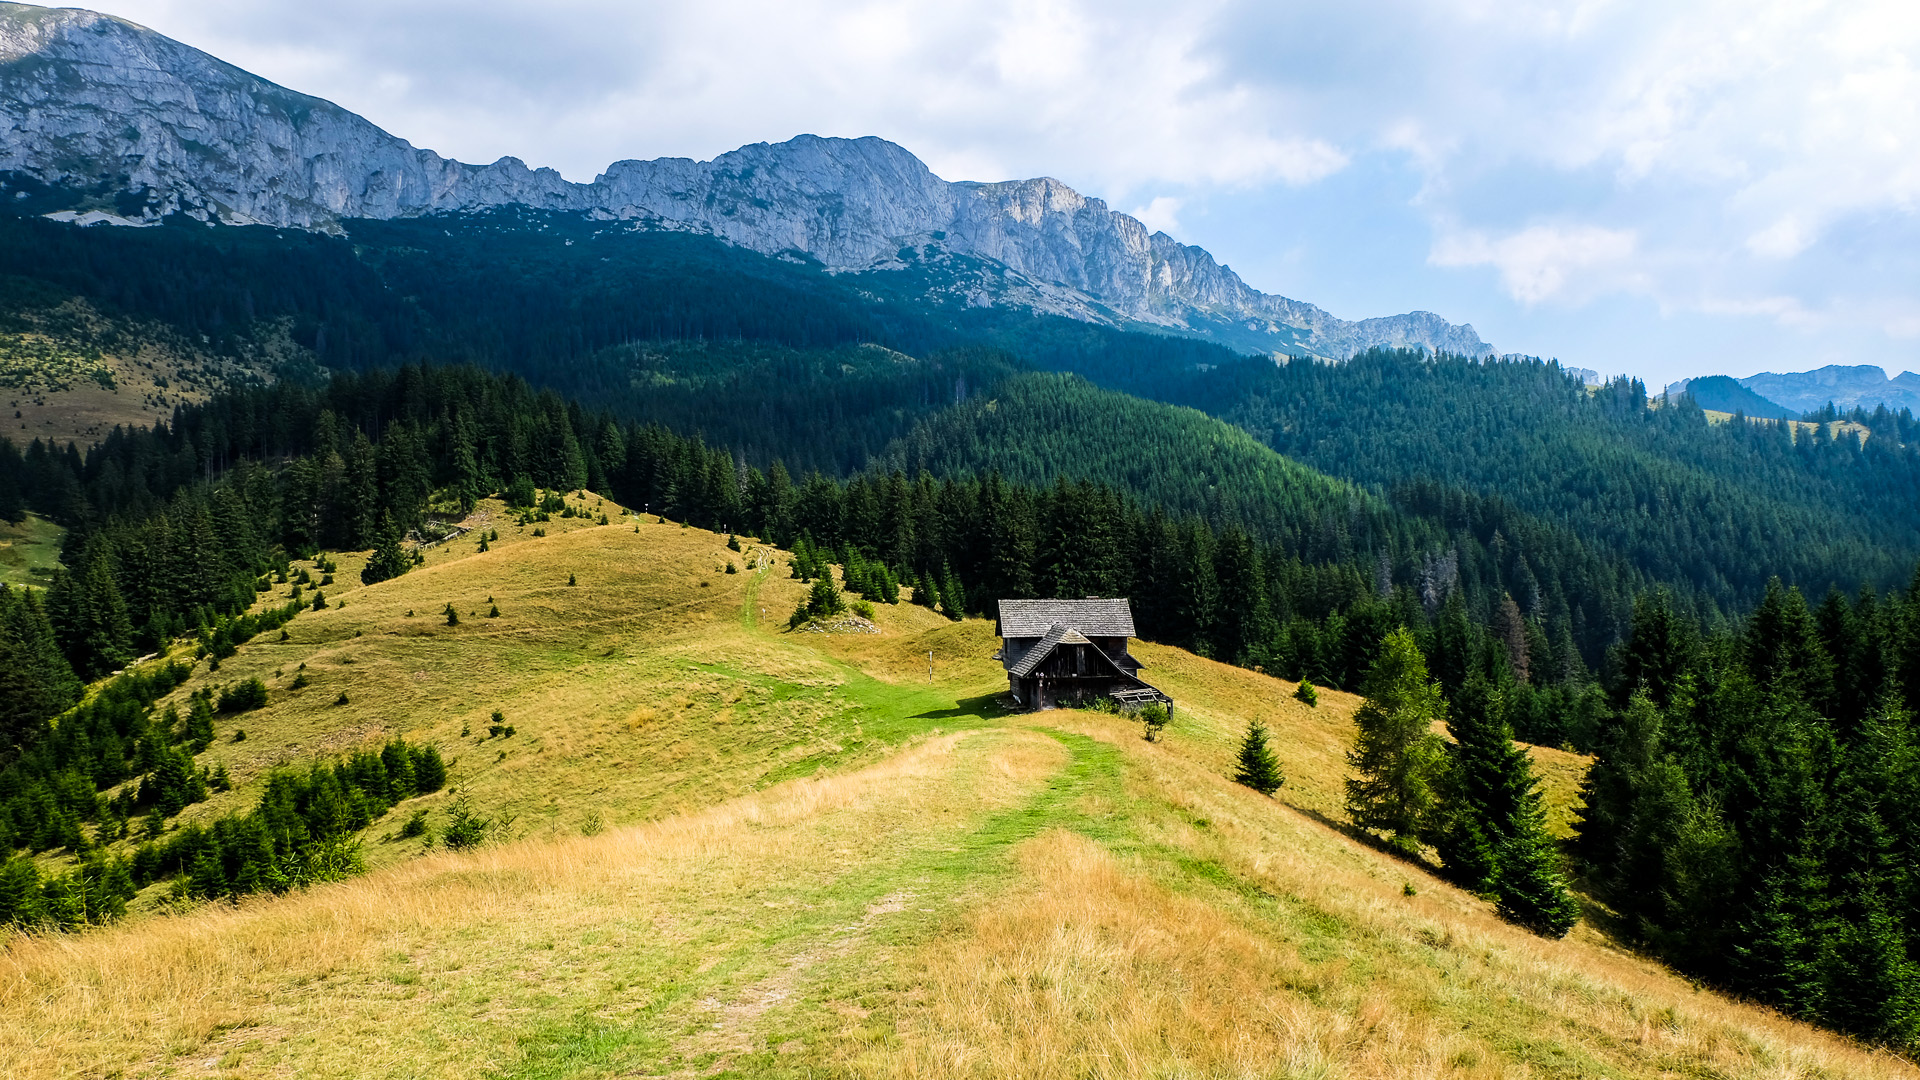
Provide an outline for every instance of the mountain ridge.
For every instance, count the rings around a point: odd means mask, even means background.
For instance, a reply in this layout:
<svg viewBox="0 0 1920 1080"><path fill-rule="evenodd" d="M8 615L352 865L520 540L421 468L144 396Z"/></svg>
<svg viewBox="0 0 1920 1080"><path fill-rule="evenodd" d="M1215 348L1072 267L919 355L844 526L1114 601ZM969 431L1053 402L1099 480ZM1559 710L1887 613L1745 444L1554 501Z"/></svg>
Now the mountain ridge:
<svg viewBox="0 0 1920 1080"><path fill-rule="evenodd" d="M1905 408L1920 412L1920 376L1908 371L1889 378L1884 368L1873 365L1829 365L1804 372L1777 373L1763 372L1736 380L1740 385L1787 408L1801 412L1816 411L1831 403L1843 411L1857 406L1870 411L1883 404L1893 412Z"/></svg>
<svg viewBox="0 0 1920 1080"><path fill-rule="evenodd" d="M1006 267L1019 304L1085 321L1156 328L1230 341L1242 349L1343 359L1369 347L1419 347L1477 357L1494 353L1472 328L1424 311L1357 321L1341 320L1314 305L1257 291L1203 249L1182 243L1050 177L995 182L945 181L903 147L878 138L837 139L806 135L779 144L753 143L704 162L683 158L617 161L586 185L507 156L489 165L468 165L417 147L338 105L287 89L137 24L89 11L0 3L0 99L13 121L0 136L0 170L46 184L92 189L112 204L70 207L86 221L150 222L178 213L206 221L338 231L344 221L469 212L516 204L631 222L637 227L702 232L764 254L802 253L832 272L886 270L951 254L981 257ZM960 298L975 303L1007 302L1008 294L975 289Z"/></svg>

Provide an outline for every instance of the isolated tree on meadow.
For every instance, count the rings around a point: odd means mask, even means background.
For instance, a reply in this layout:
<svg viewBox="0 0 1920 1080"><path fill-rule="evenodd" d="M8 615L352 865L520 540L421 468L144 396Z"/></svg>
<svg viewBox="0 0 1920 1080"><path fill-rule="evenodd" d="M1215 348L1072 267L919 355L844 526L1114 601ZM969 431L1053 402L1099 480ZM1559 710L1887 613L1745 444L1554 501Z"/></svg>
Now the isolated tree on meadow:
<svg viewBox="0 0 1920 1080"><path fill-rule="evenodd" d="M1268 742L1269 732L1257 719L1250 722L1239 748L1236 773L1232 779L1269 797L1285 783L1284 776Z"/></svg>

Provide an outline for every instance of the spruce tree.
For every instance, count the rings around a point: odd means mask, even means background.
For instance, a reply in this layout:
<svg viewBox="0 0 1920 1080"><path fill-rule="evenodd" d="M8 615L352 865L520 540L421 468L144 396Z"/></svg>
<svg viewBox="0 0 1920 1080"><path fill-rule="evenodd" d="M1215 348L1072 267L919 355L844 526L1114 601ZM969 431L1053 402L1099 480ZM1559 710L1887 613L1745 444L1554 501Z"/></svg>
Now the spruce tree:
<svg viewBox="0 0 1920 1080"><path fill-rule="evenodd" d="M361 575L363 583L369 585L401 576L411 568L412 563L401 546L401 532L390 512L383 512L378 531L378 543Z"/></svg>
<svg viewBox="0 0 1920 1080"><path fill-rule="evenodd" d="M1435 844L1448 876L1460 886L1476 893L1490 890L1497 865L1497 851L1518 832L1522 818L1538 800L1530 759L1514 742L1504 717L1506 696L1500 689L1460 696L1482 701L1480 708L1457 707L1449 712L1448 727L1453 737ZM1485 682L1485 676L1478 671L1468 677L1469 688Z"/></svg>
<svg viewBox="0 0 1920 1080"><path fill-rule="evenodd" d="M965 615L965 590L951 568L947 566L940 585L940 612L953 621L961 621Z"/></svg>
<svg viewBox="0 0 1920 1080"><path fill-rule="evenodd" d="M1313 683L1310 679L1302 678L1299 683L1292 697L1311 708L1317 707L1318 701L1317 690Z"/></svg>
<svg viewBox="0 0 1920 1080"><path fill-rule="evenodd" d="M36 865L30 857L9 858L0 865L0 926L10 926L20 929L30 929L40 926L45 919L40 876Z"/></svg>
<svg viewBox="0 0 1920 1080"><path fill-rule="evenodd" d="M1414 850L1432 825L1437 798L1436 788L1445 767L1445 749L1431 729L1445 707L1439 686L1428 677L1425 661L1411 633L1403 627L1391 631L1382 642L1379 655L1361 684L1366 699L1356 714L1357 737L1347 759L1351 774L1346 781L1347 809L1357 827L1386 834L1401 850Z"/></svg>
<svg viewBox="0 0 1920 1080"><path fill-rule="evenodd" d="M1268 730L1257 719L1249 723L1239 749L1234 781L1269 796L1278 790L1285 781L1277 760L1268 744Z"/></svg>
<svg viewBox="0 0 1920 1080"><path fill-rule="evenodd" d="M1558 852L1536 803L1516 824L1515 833L1498 847L1493 887L1500 916L1545 936L1563 938L1578 921L1579 909L1558 870Z"/></svg>

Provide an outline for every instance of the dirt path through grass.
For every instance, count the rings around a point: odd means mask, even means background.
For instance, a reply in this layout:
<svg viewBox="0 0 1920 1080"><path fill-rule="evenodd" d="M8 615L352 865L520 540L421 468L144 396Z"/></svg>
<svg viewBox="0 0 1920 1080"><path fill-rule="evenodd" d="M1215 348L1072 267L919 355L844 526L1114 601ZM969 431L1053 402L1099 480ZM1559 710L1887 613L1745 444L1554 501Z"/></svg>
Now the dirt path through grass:
<svg viewBox="0 0 1920 1080"><path fill-rule="evenodd" d="M21 943L0 958L0 1011L15 1021L0 1031L0 1076L21 1077L92 1075L585 1076L676 1073L780 1056L773 1048L824 1025L833 996L821 990L867 966L861 954L927 921L949 918L957 899L978 895L967 879L1010 861L1004 852L1083 786L1090 767L1056 740L1030 732L995 730L934 737L853 774L790 782L707 811L595 837L521 842L467 856L436 855L311 893L73 937Z"/></svg>
<svg viewBox="0 0 1920 1080"><path fill-rule="evenodd" d="M501 1072L512 1078L588 1077L618 1074L804 1076L845 1057L864 1042L893 1036L891 1017L874 1011L894 998L899 962L955 923L959 913L1003 889L1019 871L1015 848L1049 829L1088 822L1084 803L1118 793L1118 756L1111 747L1081 735L995 729L975 734L966 742L1014 747L1058 765L1021 803L929 831L907 828L868 843L871 858L858 866L801 883L766 884L764 906L778 914L738 925L700 943L706 960L695 976L677 982L645 1011L623 1018L579 1014L522 1038L520 1057ZM929 821L960 818L968 795L995 759L983 757L971 767L955 770L920 815ZM735 917L753 917L752 903Z"/></svg>

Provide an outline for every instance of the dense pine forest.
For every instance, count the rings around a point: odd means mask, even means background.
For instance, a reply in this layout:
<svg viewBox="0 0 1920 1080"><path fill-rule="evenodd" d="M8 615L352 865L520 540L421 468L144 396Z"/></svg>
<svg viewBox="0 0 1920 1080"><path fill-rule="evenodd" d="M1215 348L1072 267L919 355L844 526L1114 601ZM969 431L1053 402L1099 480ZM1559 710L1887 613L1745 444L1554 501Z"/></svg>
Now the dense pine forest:
<svg viewBox="0 0 1920 1080"><path fill-rule="evenodd" d="M1425 357L1417 353L1374 352L1342 364L1240 362L1198 375L1165 395L1241 425L1285 456L1390 494L1403 507L1454 514L1448 500L1494 499L1531 518L1564 528L1675 589L1676 601L1702 617L1748 610L1761 599L1773 575L1817 591L1871 581L1884 588L1901 582L1920 553L1920 465L1913 417L1884 411L1851 417L1872 431L1868 438L1801 433L1777 423L1711 425L1690 400L1653 408L1639 383L1620 379L1591 392L1550 364Z"/></svg>
<svg viewBox="0 0 1920 1080"><path fill-rule="evenodd" d="M1851 414L1866 438L1766 424L1711 424L1689 400L1654 402L1630 379L1588 389L1551 363L1372 352L1340 365L1243 357L1201 342L910 299L908 277L823 274L803 260L762 259L706 240L515 212L452 236L429 220L357 225L351 239L237 229L83 230L0 216L0 286L8 312L80 297L121 318L155 321L217 349L284 332L337 374L234 389L149 430L118 430L93 448L0 441L0 519L38 513L67 528L62 566L46 590L0 589L0 851L0 923L75 926L112 919L135 888L160 879L195 897L284 889L353 870L347 835L399 800L445 779L429 748L400 745L279 778L257 808L207 828L166 831L167 819L225 782L193 763L217 713L259 707L250 690L197 698L185 715L154 714L183 668L111 676L133 658L188 637L210 664L324 599L325 552L374 549L378 574L405 573L404 538L428 538L483 496L531 508L553 493L590 488L653 515L768 540L801 553L796 575L836 561L872 603L907 597L953 616L991 615L1000 597L1131 595L1143 637L1317 685L1374 693L1386 655L1457 736L1448 806L1494 804L1476 834L1455 814L1404 815L1386 830L1430 846L1466 888L1492 889L1504 846L1539 844L1506 736L1597 754L1572 855L1601 919L1694 975L1865 1037L1910 1047L1920 1040L1920 846L1912 739L1920 693L1920 461L1910 414ZM317 590L296 604L249 614L264 588L289 579ZM47 879L27 855L54 850L77 857L72 873ZM103 842L148 837L130 862L105 857Z"/></svg>
<svg viewBox="0 0 1920 1080"><path fill-rule="evenodd" d="M1627 638L1592 671L1562 624L1552 629L1501 587L1490 620L1472 615L1486 581L1433 572L1429 544L1459 540L1323 476L1291 476L1274 517L1214 526L1205 514L1224 510L1136 476L1147 496L1092 482L875 470L843 480L766 468L654 425L623 424L511 377L456 366L339 376L321 390L289 383L236 391L151 430L121 431L91 450L0 443L9 512L31 509L68 526L66 566L47 591L0 591L0 658L7 762L0 774L0 841L24 852L66 849L83 858L74 875L41 883L27 861L9 862L0 896L12 921L70 925L109 918L136 886L171 875L185 896L291 887L352 869L339 840L444 770L409 746L287 777L248 815L142 846L129 864L93 853L103 839L163 831L166 818L225 780L192 765L216 711L258 707L247 695L197 698L188 716L153 717L151 706L185 670L119 677L77 710L79 686L180 635L198 635L213 660L297 615L304 603L246 615L262 585L325 550L383 548L494 491L531 504L536 490L599 489L648 512L826 553L854 569L849 583L907 581L915 598L956 616L989 613L1000 596L1133 595L1143 636L1328 685L1363 687L1389 634L1403 626L1432 674L1450 722L1598 751L1576 849L1593 892L1619 910L1623 930L1698 974L1856 1032L1902 1044L1914 1040L1920 896L1913 893L1920 828L1903 793L1914 781L1909 700L1920 700L1920 585L1890 595L1829 593L1816 610L1777 582L1742 623L1706 628L1658 590L1639 594ZM1056 379L1027 387L1036 408L1067 408L1092 389Z"/></svg>
<svg viewBox="0 0 1920 1080"><path fill-rule="evenodd" d="M1474 618L1487 622L1505 591L1532 617L1563 621L1590 666L1624 634L1633 594L1663 582L1682 609L1712 624L1752 608L1772 575L1809 590L1898 585L1920 550L1913 419L1885 413L1858 416L1871 438L1796 437L1779 424L1710 425L1685 399L1662 409L1631 379L1590 390L1549 362L1469 360L1381 350L1341 364L1247 358L1214 344L942 299L974 268L915 263L906 270L829 275L800 255L771 259L700 237L520 209L455 219L354 222L346 238L257 228L76 229L35 218L32 196L0 214L0 317L81 297L113 318L152 322L217 352L283 333L332 371L463 361L511 373L629 421L654 422L729 449L764 471L778 457L794 475L852 476L881 456L907 469L993 471L1039 483L1095 476L1094 448L1078 440L984 415L943 416L955 403L981 409L1009 378L1032 369L1071 372L1112 391L1195 408L1243 429L1284 456L1353 485L1408 518L1471 540L1434 572L1481 579L1469 592ZM1149 496L1138 464L1100 477L1153 503L1287 541L1259 520L1274 482L1229 475L1202 499L1161 477ZM1121 409L1124 398L1082 399L1075 421ZM940 440L985 422L996 438L947 447ZM1170 446L1181 423L1156 417Z"/></svg>

